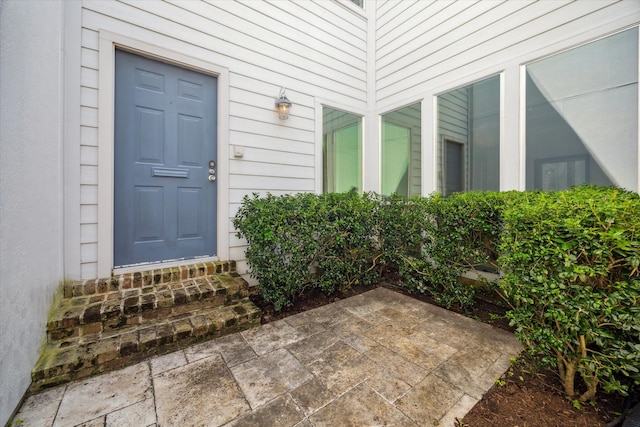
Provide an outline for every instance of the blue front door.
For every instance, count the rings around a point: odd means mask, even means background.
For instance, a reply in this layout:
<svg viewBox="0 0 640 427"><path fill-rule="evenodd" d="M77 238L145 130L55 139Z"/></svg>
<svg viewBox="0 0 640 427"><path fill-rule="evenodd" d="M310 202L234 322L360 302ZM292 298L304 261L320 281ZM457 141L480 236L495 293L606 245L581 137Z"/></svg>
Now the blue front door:
<svg viewBox="0 0 640 427"><path fill-rule="evenodd" d="M215 177L217 170L217 78L122 51L116 51L115 102L114 261L115 266L212 256L216 254L216 203L217 193Z"/></svg>

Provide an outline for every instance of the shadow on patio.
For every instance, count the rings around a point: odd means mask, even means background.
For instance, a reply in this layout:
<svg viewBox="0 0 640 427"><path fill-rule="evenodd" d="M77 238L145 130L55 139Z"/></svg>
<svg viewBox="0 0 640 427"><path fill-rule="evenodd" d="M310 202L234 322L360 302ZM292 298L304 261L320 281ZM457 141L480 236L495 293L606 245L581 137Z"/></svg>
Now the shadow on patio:
<svg viewBox="0 0 640 427"><path fill-rule="evenodd" d="M236 426L391 425L426 426L431 425L452 426L456 418L462 418L509 367L509 359L520 353L521 347L512 334L379 286L370 291L318 308L248 330L196 345L116 371L51 389L28 398L15 418L27 426L111 426L122 425L155 426L196 425L210 426L231 425Z"/></svg>

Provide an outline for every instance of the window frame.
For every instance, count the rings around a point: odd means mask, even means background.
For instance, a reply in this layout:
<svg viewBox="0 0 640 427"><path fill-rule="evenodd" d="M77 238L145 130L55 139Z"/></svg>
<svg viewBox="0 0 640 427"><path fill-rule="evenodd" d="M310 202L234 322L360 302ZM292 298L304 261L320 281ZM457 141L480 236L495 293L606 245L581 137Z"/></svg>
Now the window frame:
<svg viewBox="0 0 640 427"><path fill-rule="evenodd" d="M639 116L640 114L640 26L637 22L633 24L621 27L603 34L599 34L587 39L583 39L578 42L550 52L519 62L518 66L519 72L519 114L520 116L518 125L519 131L519 183L518 188L522 191L526 191L528 187L527 152L527 67L540 61L564 54L571 51L605 39L632 29L637 29L638 56L637 60L638 74L638 78L636 83L638 87L636 93ZM636 138L637 146L637 166L636 189L633 191L640 192L640 122L639 120ZM548 158L534 159L532 168L534 187L538 189L538 178L537 174L539 162ZM582 153L574 155L558 156L564 158L574 158L583 157ZM589 162L587 161L586 169L587 177L590 171ZM587 160L592 156L586 155Z"/></svg>
<svg viewBox="0 0 640 427"><path fill-rule="evenodd" d="M471 191L471 186L472 173L470 169L472 164L473 148L470 135L467 136L468 141L463 141L454 135L445 135L440 133L440 116L439 97L454 92L497 77L498 89L498 138L498 191L502 190L502 158L503 154L505 121L504 117L505 99L505 70L499 70L489 74L484 74L477 78L439 90L432 95L433 103L433 143L434 191L444 194L446 188L445 181L445 140L463 145L463 167L461 173L464 188L463 192Z"/></svg>
<svg viewBox="0 0 640 427"><path fill-rule="evenodd" d="M324 103L320 103L319 113L322 125L319 130L321 136L320 154L320 184L316 186L316 190L319 194L335 192L335 153L335 149L329 154L329 148L335 148L335 135L337 131L347 129L353 126L359 126L359 130L358 134L359 138L358 145L359 155L358 159L359 163L358 188L358 192L363 192L364 188L364 131L365 121L364 115L352 112L342 108L337 108L331 105ZM325 132L325 122L324 117L326 108L358 118L358 120L331 128L329 132ZM333 158L333 162L328 161L330 154ZM328 188L334 188L330 192Z"/></svg>

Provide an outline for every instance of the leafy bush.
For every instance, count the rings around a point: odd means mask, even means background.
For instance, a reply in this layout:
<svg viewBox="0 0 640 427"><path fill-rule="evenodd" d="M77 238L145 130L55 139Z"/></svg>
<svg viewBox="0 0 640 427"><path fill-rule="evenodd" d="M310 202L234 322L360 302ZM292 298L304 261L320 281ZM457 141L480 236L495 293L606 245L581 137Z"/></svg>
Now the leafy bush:
<svg viewBox="0 0 640 427"><path fill-rule="evenodd" d="M542 356L545 364L557 366L566 394L571 398L586 401L594 398L599 384L606 390L627 394L630 384L640 384L640 276L638 268L640 260L640 200L637 194L616 189L584 186L570 191L547 193L526 193L504 211L504 233L500 249L499 262L506 274L500 285L505 295L512 300L513 308L508 314L520 340L531 353ZM578 372L587 388L578 394L575 378Z"/></svg>
<svg viewBox="0 0 640 427"><path fill-rule="evenodd" d="M425 233L427 218L426 211L424 207L426 199L419 197L415 197L409 200L399 195L393 195L380 201L376 214L379 256L378 263L381 269L381 273L388 270L397 270L401 278L405 280L403 284L408 290L425 292L427 288L424 278L425 274L420 270L419 265L423 257L422 249L426 241Z"/></svg>
<svg viewBox="0 0 640 427"><path fill-rule="evenodd" d="M271 195L261 198L256 194L251 197L246 196L233 221L240 237L244 237L250 245L246 251L247 260L251 268L251 275L258 280L263 298L273 303L276 310L289 306L298 295L308 288L319 288L328 293L332 292L337 288L344 290L355 284L369 284L379 280L378 271L375 267L376 245L374 211L378 203L377 196L370 194L360 195L356 193L326 194L303 194L276 196Z"/></svg>
<svg viewBox="0 0 640 427"><path fill-rule="evenodd" d="M439 304L448 307L455 305L467 307L474 303L475 289L459 282L459 275L467 269L495 262L497 237L501 229L499 215L505 193L475 193L457 194L446 198L435 196L428 198L415 197L409 200L399 196L384 197L373 194L342 193L338 194L304 194L245 198L233 224L250 245L246 253L252 276L258 279L264 299L273 302L277 310L292 303L294 298L308 288L317 287L330 294L337 287L344 289L354 284L375 282L389 269L397 271L403 287L412 292L429 292Z"/></svg>
<svg viewBox="0 0 640 427"><path fill-rule="evenodd" d="M506 198L515 197L516 193L477 192L457 193L447 197L436 195L426 198L416 198L404 204L404 210L396 208L389 213L391 225L401 230L407 228L403 238L412 245L407 250L400 245L400 250L386 249L385 257L396 260L399 274L406 288L413 291L429 292L439 304L449 308L454 305L465 307L472 306L477 288L460 283L460 277L465 271L490 268L497 272L497 246L502 229L501 220L501 211ZM390 227L381 231L383 241ZM495 287L495 282L485 284ZM419 251L414 250L419 245Z"/></svg>
<svg viewBox="0 0 640 427"><path fill-rule="evenodd" d="M557 366L568 396L584 401L593 399L598 387L625 394L633 384L640 384L640 199L637 194L616 189L585 186L570 191L551 193L468 193L407 200L399 196L385 198L372 193L304 194L245 198L233 222L239 233L250 245L246 252L252 276L258 279L264 300L273 302L276 310L286 307L307 288L318 288L328 293L357 284L368 284L378 281L386 270L397 271L402 285L409 291L428 292L443 306L470 306L474 301L475 288L460 284L459 277L464 271L489 266L504 272L498 288L513 307L508 315L519 339L530 353L541 356L544 364ZM576 386L575 378L579 373L585 386ZM498 284L486 282L487 286L497 288ZM587 387L579 396L576 389Z"/></svg>

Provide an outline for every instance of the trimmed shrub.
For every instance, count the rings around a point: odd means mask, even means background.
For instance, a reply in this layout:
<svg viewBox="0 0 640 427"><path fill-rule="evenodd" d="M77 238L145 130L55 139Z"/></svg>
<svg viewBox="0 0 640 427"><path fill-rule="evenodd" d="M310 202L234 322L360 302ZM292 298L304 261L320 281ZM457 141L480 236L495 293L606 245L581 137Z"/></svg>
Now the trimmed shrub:
<svg viewBox="0 0 640 427"><path fill-rule="evenodd" d="M262 198L255 194L251 197L246 196L233 221L239 236L245 238L249 244L246 253L252 276L258 280L262 297L272 303L277 311L292 304L293 300L307 288L319 288L328 294L337 289L345 290L355 284L370 284L379 281L379 271L375 268L376 250L375 217L374 212L378 204L378 197L370 193L362 195L352 192L315 195L307 193L278 196L268 195Z"/></svg>
<svg viewBox="0 0 640 427"><path fill-rule="evenodd" d="M637 194L618 189L583 186L570 191L543 193L526 193L514 203L509 203L503 214L505 230L500 247L499 263L506 274L499 287L512 302L513 308L508 315L519 339L530 353L541 357L544 364L557 367L567 397L581 401L593 400L598 387L626 395L631 384L640 384L640 276L638 268L640 261L640 199ZM578 373L585 384L579 393L575 379Z"/></svg>
<svg viewBox="0 0 640 427"><path fill-rule="evenodd" d="M390 214L391 224L401 230L407 228L404 239L412 245L408 248L400 246L400 250L386 249L385 257L396 260L403 286L412 291L426 292L432 295L438 304L449 308L455 305L465 309L473 304L477 288L462 284L459 277L468 270L483 269L498 270L497 259L498 254L497 250L499 238L502 231L501 212L507 198L516 197L517 193L479 192L457 193L447 197L442 197L436 194L428 198L416 198L404 204L403 209L395 207ZM384 241L390 227L385 227L381 234ZM495 288L497 284L485 282L485 286ZM395 217L400 221L394 222Z"/></svg>
<svg viewBox="0 0 640 427"><path fill-rule="evenodd" d="M598 388L625 395L633 385L640 384L640 201L639 195L618 189L584 186L569 191L549 193L476 192L407 200L399 196L385 198L372 193L304 194L245 198L233 222L240 236L248 240L247 259L265 300L273 302L277 311L287 306L306 289L317 288L327 293L348 289L351 285L378 282L386 270L398 271L401 286L412 292L427 292L441 305L466 307L474 303L475 288L460 284L459 277L465 270L490 267L504 274L499 284L486 282L485 286L499 291L512 307L507 315L528 352L540 357L544 365L557 367L568 397L582 401L593 399ZM578 374L583 384L575 385Z"/></svg>

